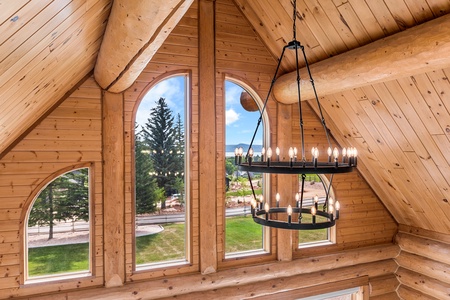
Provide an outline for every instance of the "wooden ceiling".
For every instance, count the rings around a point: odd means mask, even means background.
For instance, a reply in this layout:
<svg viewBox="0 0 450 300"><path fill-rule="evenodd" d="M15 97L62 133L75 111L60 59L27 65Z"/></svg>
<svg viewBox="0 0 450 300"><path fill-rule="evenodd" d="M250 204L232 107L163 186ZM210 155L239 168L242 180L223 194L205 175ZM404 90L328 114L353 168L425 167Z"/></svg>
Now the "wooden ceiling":
<svg viewBox="0 0 450 300"><path fill-rule="evenodd" d="M450 66L443 64L434 69L356 88L350 88L321 96L328 124L334 136L342 146L356 146L360 151L359 170L399 223L445 233L450 233L450 117ZM101 45L112 4L111 0L24 0L10 1L0 0L0 157L40 118L55 105L82 79L93 72ZM450 0L297 0L297 37L305 47L309 63L336 64L341 54L407 30L443 16L450 12ZM290 0L231 0L238 6L275 58L279 56L283 45L292 39L292 8ZM294 59L289 55L283 65L283 73L294 70ZM409 40L411 49L428 40L418 38ZM178 8L185 1L166 1ZM384 71L374 68L374 73Z"/></svg>

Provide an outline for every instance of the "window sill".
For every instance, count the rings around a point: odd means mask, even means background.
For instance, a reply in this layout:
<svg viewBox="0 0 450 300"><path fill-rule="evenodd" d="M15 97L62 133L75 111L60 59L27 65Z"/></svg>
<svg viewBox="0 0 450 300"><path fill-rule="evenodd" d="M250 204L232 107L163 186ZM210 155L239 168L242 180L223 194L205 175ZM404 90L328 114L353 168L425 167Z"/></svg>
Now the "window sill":
<svg viewBox="0 0 450 300"><path fill-rule="evenodd" d="M183 259L179 259L181 260L176 260L164 262L148 263L146 264L136 265L135 270L135 272L139 272L157 269L162 268L178 267L180 266L189 265L189 262Z"/></svg>
<svg viewBox="0 0 450 300"><path fill-rule="evenodd" d="M298 245L297 249L302 249L316 247L331 245L336 244L330 241L318 241L316 242L310 242L299 244Z"/></svg>
<svg viewBox="0 0 450 300"><path fill-rule="evenodd" d="M68 273L64 274L46 275L41 276L37 276L30 278L27 279L24 283L25 286L36 284L52 282L59 281L63 281L67 280L74 279L86 278L92 276L92 272L82 271L80 272Z"/></svg>

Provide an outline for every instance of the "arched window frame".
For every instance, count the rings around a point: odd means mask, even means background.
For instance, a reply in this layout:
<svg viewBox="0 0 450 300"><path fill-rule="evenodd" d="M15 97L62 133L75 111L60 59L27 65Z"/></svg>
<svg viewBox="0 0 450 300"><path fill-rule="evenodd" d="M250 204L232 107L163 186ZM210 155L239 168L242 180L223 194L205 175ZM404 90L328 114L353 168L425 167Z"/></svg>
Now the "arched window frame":
<svg viewBox="0 0 450 300"><path fill-rule="evenodd" d="M248 258L250 262L253 258L257 256L274 254L271 245L272 233L269 227L263 227L263 246L261 250L254 250L242 252L238 252L226 254L223 250L223 260L225 263L229 262L234 264L237 258L238 260ZM260 112L263 106L263 100L252 86L243 79L238 76L231 74L224 74L223 84L224 88L223 93L224 105L226 100L225 82L228 81L237 85L244 89L255 101ZM270 145L270 122L267 107L262 115L263 131L263 145ZM263 190L263 195L270 195L271 187L270 174L263 174L264 187ZM223 214L223 220L219 221L223 224L226 224L226 219L225 212ZM225 225L222 233L224 242L225 240ZM265 259L269 260L274 257L268 257ZM256 128L250 128L253 130ZM224 135L224 141L226 138ZM222 202L224 199L220 199Z"/></svg>
<svg viewBox="0 0 450 300"><path fill-rule="evenodd" d="M35 188L27 199L22 211L21 220L22 226L19 233L21 239L20 244L22 256L20 260L20 266L21 272L20 279L20 283L25 285L30 284L63 280L69 280L79 278L87 278L95 275L95 256L93 252L95 248L94 242L95 240L94 224L93 220L94 202L94 193L95 189L94 184L94 163L89 162L70 166L59 170L46 178L38 185ZM85 271L67 273L38 276L31 278L28 277L28 222L31 211L35 201L44 189L56 179L65 174L82 168L88 168L89 204L89 270Z"/></svg>
<svg viewBox="0 0 450 300"><path fill-rule="evenodd" d="M132 181L131 195L132 197L132 258L132 273L141 273L149 271L163 271L170 267L177 268L184 267L192 268L192 258L193 252L192 247L193 243L192 238L191 205L190 178L190 147L191 139L190 135L192 118L191 114L192 86L191 82L192 70L175 70L177 71L167 72L156 78L143 89L138 98L133 108L132 123L132 130L130 131L131 141L131 159ZM184 116L185 120L184 124L185 136L185 196L186 194L185 209L186 216L185 223L185 261L165 261L146 264L141 265L137 265L135 257L136 253L136 208L135 173L135 136L134 125L136 120L136 116L142 101L151 89L160 83L171 78L180 76L184 76L185 80L185 101L184 105L185 111Z"/></svg>

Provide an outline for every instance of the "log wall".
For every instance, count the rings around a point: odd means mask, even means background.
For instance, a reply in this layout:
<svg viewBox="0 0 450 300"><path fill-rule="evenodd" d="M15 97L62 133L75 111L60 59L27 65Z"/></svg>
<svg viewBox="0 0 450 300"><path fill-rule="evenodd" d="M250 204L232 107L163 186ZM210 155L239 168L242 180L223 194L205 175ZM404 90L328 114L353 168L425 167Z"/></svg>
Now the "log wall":
<svg viewBox="0 0 450 300"><path fill-rule="evenodd" d="M31 295L40 293L53 292L61 289L70 289L81 288L103 284L103 238L102 205L103 201L102 188L102 126L101 91L93 79L89 78L37 126L7 154L0 161L0 298ZM40 285L23 285L23 265L25 258L23 248L25 219L27 210L31 205L35 195L50 181L60 174L62 170L68 171L79 166L85 166L91 163L91 170L94 175L94 181L91 185L93 192L91 216L94 237L92 246L95 264L92 269L95 276L72 281L68 281L62 284L57 282Z"/></svg>
<svg viewBox="0 0 450 300"><path fill-rule="evenodd" d="M266 281L266 286L260 293L270 294L284 288L295 289L316 287L330 281L353 280L365 276L375 295L385 295L395 291L393 277L396 267L393 259L398 253L398 247L391 244L397 225L361 176L356 172L340 177L335 182L335 192L341 202L342 212L338 227L336 244L324 247L297 250L287 255L296 246L277 242L278 230L271 230L271 254L243 259L225 260L223 243L224 237L224 129L225 125L224 78L233 78L241 81L264 99L277 61L266 51L263 41L254 32L230 0L215 0L214 4L215 16L215 105L215 161L216 175L211 178L200 176L200 148L205 146L199 136L206 126L199 123L206 106L202 105L207 99L200 99L199 67L198 0L194 3L132 87L123 93L124 141L124 241L113 241L125 250L124 258L117 257L122 250L112 253L116 262L126 264L123 278L121 266L104 266L104 241L113 240L113 230L103 230L107 220L110 224L114 219L103 214L103 186L111 184L102 173L102 159L115 156L102 154L102 113L101 90L90 78L0 160L0 298L35 295L38 300L39 294L88 299L127 299L134 299L138 294L143 300L192 293L206 293L203 295L251 296L258 282ZM190 102L188 108L191 120L189 133L190 237L190 264L138 272L134 271L133 146L134 117L140 101L147 91L159 81L176 74L186 74L189 79ZM20 245L21 228L26 205L30 195L43 180L61 169L84 162L93 163L95 170L95 274L93 278L42 284L38 286L20 286L21 263L23 256ZM200 186L214 186L215 199L209 199L218 208L212 229L199 216ZM319 133L320 122L311 109L305 107L308 118L307 133L321 145L325 138ZM277 117L286 113L273 103L268 106L272 145L277 144ZM207 275L201 274L200 256L217 257L217 271ZM200 235L211 237L216 247L212 249L200 245ZM298 116L292 113L292 132L298 131ZM276 262L278 252L283 252L282 259L293 257L293 262ZM272 176L272 194L276 192L277 176ZM105 270L117 273L105 276ZM298 286L298 280L306 280L302 286ZM237 285L242 287L238 290L233 289ZM97 289L84 289L93 286Z"/></svg>
<svg viewBox="0 0 450 300"><path fill-rule="evenodd" d="M439 234L422 229L401 225L399 228L399 232L396 237L396 241L401 249L400 255L395 260L399 266L396 275L400 283L398 290L399 299L448 299L450 296L450 235Z"/></svg>

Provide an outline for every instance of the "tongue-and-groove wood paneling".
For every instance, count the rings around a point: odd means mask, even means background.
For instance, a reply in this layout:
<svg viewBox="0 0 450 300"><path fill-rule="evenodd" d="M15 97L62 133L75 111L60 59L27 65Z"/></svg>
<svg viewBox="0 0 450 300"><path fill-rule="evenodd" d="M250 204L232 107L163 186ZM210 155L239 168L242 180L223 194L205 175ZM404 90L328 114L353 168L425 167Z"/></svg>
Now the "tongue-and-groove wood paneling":
<svg viewBox="0 0 450 300"><path fill-rule="evenodd" d="M44 114L60 99L93 69L101 42L110 9L110 0L72 0L52 1L0 1L0 108L0 156Z"/></svg>

